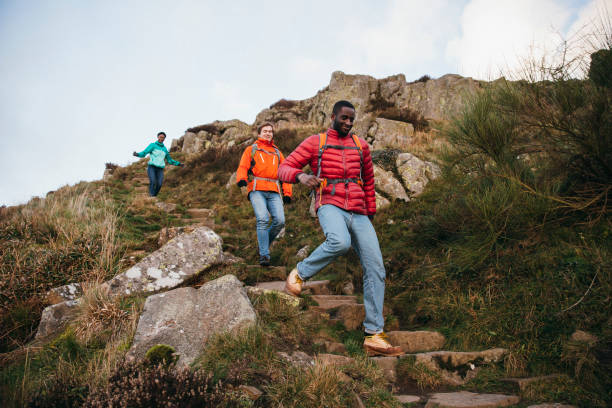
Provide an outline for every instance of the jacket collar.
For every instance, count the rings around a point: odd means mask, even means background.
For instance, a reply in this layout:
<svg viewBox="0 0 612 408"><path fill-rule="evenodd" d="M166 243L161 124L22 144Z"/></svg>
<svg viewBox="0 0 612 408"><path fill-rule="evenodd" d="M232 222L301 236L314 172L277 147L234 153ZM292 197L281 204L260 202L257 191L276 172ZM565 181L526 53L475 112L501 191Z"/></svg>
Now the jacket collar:
<svg viewBox="0 0 612 408"><path fill-rule="evenodd" d="M268 146L275 147L274 142L273 144L273 139L270 141L268 141L262 138L258 138L257 141L257 143L264 146Z"/></svg>

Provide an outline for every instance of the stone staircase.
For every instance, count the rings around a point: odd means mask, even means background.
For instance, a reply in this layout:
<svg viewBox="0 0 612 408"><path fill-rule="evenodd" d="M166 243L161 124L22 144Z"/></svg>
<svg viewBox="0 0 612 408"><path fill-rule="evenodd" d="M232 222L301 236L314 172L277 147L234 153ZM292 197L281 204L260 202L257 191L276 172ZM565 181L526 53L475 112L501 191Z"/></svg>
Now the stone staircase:
<svg viewBox="0 0 612 408"><path fill-rule="evenodd" d="M402 392L402 387L398 384L405 384L407 379L401 378L401 370L398 370L399 363L408 359L434 372L442 381L442 390L462 385L476 376L480 368L488 364L502 362L508 351L502 348L471 352L442 351L446 339L441 333L434 331L391 331L386 333L393 344L401 347L406 354L399 357L370 357L378 365L387 379L398 402L412 406L430 408L441 407L487 408L513 406L520 403L520 398L516 395L488 393L476 393L464 391L454 392L434 392L411 395ZM302 294L317 305L308 306L308 310L329 318L330 322L338 322L343 324L347 330L355 330L361 327L365 314L363 304L358 303L357 295L333 295L328 287L329 281L305 281ZM321 341L320 345L326 352L311 358L313 364L333 365L340 369L351 362L352 358L346 355L346 348L344 344L330 341ZM256 290L269 290L283 292L283 296L289 296L284 294L285 281L262 282L255 285ZM508 379L519 384L532 379ZM363 402L355 400L354 407L364 406ZM569 405L551 405L541 407L555 406L569 408ZM297 355L287 357L297 359ZM300 356L301 360L309 356Z"/></svg>

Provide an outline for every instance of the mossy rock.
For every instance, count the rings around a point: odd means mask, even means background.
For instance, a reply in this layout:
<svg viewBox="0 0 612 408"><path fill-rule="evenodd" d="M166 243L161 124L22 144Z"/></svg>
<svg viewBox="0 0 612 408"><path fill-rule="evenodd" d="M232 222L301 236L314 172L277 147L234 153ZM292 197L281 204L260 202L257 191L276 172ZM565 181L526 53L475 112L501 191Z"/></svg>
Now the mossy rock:
<svg viewBox="0 0 612 408"><path fill-rule="evenodd" d="M176 350L171 346L164 344L158 344L148 349L145 355L145 361L151 365L155 366L161 364L165 365L169 365L175 363L178 358L175 354Z"/></svg>

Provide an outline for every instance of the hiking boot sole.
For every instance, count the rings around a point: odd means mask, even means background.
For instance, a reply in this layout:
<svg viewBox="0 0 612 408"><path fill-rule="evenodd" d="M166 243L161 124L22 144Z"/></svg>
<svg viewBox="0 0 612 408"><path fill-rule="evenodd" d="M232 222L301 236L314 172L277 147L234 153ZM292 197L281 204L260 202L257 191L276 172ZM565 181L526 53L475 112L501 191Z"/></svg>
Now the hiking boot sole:
<svg viewBox="0 0 612 408"><path fill-rule="evenodd" d="M375 348L368 346L364 345L364 350L365 348L366 354L370 357L377 356L396 357L405 354L401 349L393 348L396 350L387 350Z"/></svg>

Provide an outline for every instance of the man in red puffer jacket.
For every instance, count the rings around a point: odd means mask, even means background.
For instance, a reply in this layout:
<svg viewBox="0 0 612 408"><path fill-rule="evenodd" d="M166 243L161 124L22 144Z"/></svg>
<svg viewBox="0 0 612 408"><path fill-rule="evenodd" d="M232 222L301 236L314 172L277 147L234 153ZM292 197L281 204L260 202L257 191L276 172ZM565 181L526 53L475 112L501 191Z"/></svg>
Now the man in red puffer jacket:
<svg viewBox="0 0 612 408"><path fill-rule="evenodd" d="M278 178L284 182L295 183L299 182L315 189L316 209L320 224L327 239L292 270L286 281L286 291L296 296L301 293L303 282L353 247L359 256L363 270L363 283L365 315L364 326L365 334L364 347L369 355L396 356L402 354L401 348L390 345L383 331L384 321L383 312L385 281L385 270L377 236L371 221L376 211L373 164L368 144L354 134L350 134L355 118L355 108L350 102L341 100L334 105L331 116L332 127L324 133L311 136L302 142L279 167ZM308 164L316 175L308 175L301 170Z"/></svg>

